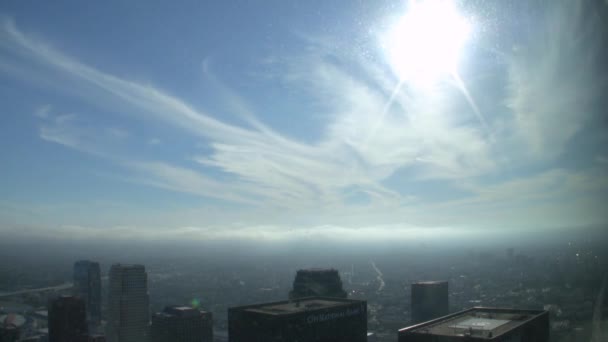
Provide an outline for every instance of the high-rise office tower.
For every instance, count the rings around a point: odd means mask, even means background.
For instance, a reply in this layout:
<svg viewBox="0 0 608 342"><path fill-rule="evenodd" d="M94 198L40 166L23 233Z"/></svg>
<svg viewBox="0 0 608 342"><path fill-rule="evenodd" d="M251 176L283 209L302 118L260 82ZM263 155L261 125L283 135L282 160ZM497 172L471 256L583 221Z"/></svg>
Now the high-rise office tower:
<svg viewBox="0 0 608 342"><path fill-rule="evenodd" d="M115 264L110 267L109 278L108 301L108 313L106 331L106 339L110 342L147 342L149 339L149 298L147 286L147 274L143 265L135 265Z"/></svg>
<svg viewBox="0 0 608 342"><path fill-rule="evenodd" d="M101 322L101 280L99 263L86 260L76 261L74 265L73 273L74 295L83 299L85 303L85 306L90 328L96 327Z"/></svg>
<svg viewBox="0 0 608 342"><path fill-rule="evenodd" d="M411 316L413 324L426 321L439 317L447 315L449 311L448 294L448 281L426 281L411 284Z"/></svg>
<svg viewBox="0 0 608 342"><path fill-rule="evenodd" d="M537 310L528 310L476 307L405 328L398 330L398 342L429 342L440 341L444 342L491 341L500 342L523 341L549 342L549 315L547 311Z"/></svg>
<svg viewBox="0 0 608 342"><path fill-rule="evenodd" d="M310 297L295 300L228 308L229 342L283 342L288 341L311 342L367 342L367 306L366 301L327 297Z"/></svg>
<svg viewBox="0 0 608 342"><path fill-rule="evenodd" d="M73 296L60 296L50 301L48 312L48 320L49 342L82 341L83 337L87 335L87 326L85 304L84 299Z"/></svg>
<svg viewBox="0 0 608 342"><path fill-rule="evenodd" d="M156 313L152 317L150 336L152 342L213 342L213 336L212 317L211 313L188 307L172 306L164 308L164 311Z"/></svg>
<svg viewBox="0 0 608 342"><path fill-rule="evenodd" d="M293 284L293 288L289 295L289 299L294 299L306 297L317 296L342 298L346 298L347 294L342 287L342 283L338 271L334 269L306 269L302 270L298 270Z"/></svg>

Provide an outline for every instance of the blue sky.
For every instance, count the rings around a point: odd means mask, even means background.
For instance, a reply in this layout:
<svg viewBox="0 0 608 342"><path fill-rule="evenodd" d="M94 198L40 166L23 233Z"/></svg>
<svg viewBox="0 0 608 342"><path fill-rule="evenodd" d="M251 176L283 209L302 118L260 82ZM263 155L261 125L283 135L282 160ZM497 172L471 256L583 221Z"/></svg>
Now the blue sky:
<svg viewBox="0 0 608 342"><path fill-rule="evenodd" d="M608 220L603 204L606 200L608 156L606 152L606 67L606 30L601 24L607 6L580 1L496 2L466 2L452 5L467 24L468 34L459 50L457 72L441 73L436 64L412 65L417 52L434 43L426 31L416 36L425 38L419 50L407 45L397 50L387 38L414 6L402 1L353 2L349 1L179 2L54 2L14 1L0 4L0 233L21 238L266 239L345 236L360 239L410 237L423 233L529 230L604 225ZM391 51L405 52L400 68L396 67ZM420 72L437 74L431 83L421 81ZM417 71L405 76L398 71L403 69ZM452 2L437 0L444 7Z"/></svg>

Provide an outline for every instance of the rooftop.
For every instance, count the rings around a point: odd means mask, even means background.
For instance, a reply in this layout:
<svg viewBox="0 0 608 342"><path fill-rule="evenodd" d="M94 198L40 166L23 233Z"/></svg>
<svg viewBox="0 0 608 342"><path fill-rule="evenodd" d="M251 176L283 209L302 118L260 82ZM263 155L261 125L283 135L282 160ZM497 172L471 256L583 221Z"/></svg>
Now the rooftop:
<svg viewBox="0 0 608 342"><path fill-rule="evenodd" d="M485 308L478 307L456 313L400 330L400 332L406 332L418 334L426 334L442 336L470 336L485 339L490 339L503 334L532 319L546 312L539 310L525 310L507 309Z"/></svg>
<svg viewBox="0 0 608 342"><path fill-rule="evenodd" d="M335 269L331 268L310 268L306 269L301 269L296 272L300 273L335 273L339 272Z"/></svg>
<svg viewBox="0 0 608 342"><path fill-rule="evenodd" d="M292 314L327 308L351 306L354 303L362 303L363 301L338 298L324 297L309 297L291 301L285 301L240 307L243 311L253 312L271 315L283 315Z"/></svg>
<svg viewBox="0 0 608 342"><path fill-rule="evenodd" d="M191 307L185 306L167 306L163 311L156 314L156 315L160 315L166 317L176 316L179 317L192 317L204 315L207 313L205 312Z"/></svg>
<svg viewBox="0 0 608 342"><path fill-rule="evenodd" d="M111 265L111 268L131 269L145 269L145 266L141 264L128 264L120 263L116 263Z"/></svg>
<svg viewBox="0 0 608 342"><path fill-rule="evenodd" d="M438 285L447 284L447 281L419 281L412 284L419 285Z"/></svg>

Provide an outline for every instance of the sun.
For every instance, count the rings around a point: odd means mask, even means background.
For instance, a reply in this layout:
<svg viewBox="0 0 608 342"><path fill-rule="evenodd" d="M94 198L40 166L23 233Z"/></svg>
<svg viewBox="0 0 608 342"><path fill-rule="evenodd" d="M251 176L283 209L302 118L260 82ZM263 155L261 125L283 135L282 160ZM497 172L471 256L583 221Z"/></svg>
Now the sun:
<svg viewBox="0 0 608 342"><path fill-rule="evenodd" d="M418 85L432 84L443 76L455 73L459 62L461 51L469 37L471 29L469 21L461 15L452 1L442 0L412 1L407 11L383 37L382 42L389 64L393 70L402 81Z"/></svg>

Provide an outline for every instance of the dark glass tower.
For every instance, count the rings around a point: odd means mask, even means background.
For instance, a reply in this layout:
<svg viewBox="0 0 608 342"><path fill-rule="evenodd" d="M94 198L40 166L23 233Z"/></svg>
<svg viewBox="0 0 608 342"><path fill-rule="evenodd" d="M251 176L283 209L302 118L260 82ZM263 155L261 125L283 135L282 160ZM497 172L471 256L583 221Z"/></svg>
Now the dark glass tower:
<svg viewBox="0 0 608 342"><path fill-rule="evenodd" d="M411 284L411 308L412 322L417 323L426 321L447 315L449 311L448 294L448 281L426 281Z"/></svg>
<svg viewBox="0 0 608 342"><path fill-rule="evenodd" d="M228 308L229 342L367 342L367 305L366 301L329 297L310 297L289 301L276 302Z"/></svg>
<svg viewBox="0 0 608 342"><path fill-rule="evenodd" d="M152 342L213 342L213 322L211 313L188 307L174 306L170 306L152 316L151 329L150 333Z"/></svg>
<svg viewBox="0 0 608 342"><path fill-rule="evenodd" d="M101 320L101 280L99 263L86 260L76 261L74 265L73 281L74 285L74 295L82 298L85 304L87 316L90 325L97 326Z"/></svg>
<svg viewBox="0 0 608 342"><path fill-rule="evenodd" d="M61 296L50 301L48 315L49 342L81 341L87 334L87 326L85 306L84 300L78 297L72 296Z"/></svg>
<svg viewBox="0 0 608 342"><path fill-rule="evenodd" d="M289 295L290 299L294 299L306 297L317 296L342 298L346 298L347 294L342 287L342 283L338 271L334 269L306 269L302 270L298 270L293 285L293 289Z"/></svg>

